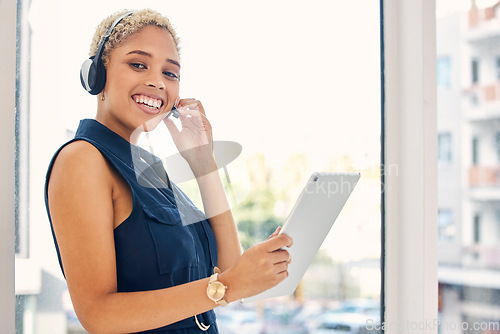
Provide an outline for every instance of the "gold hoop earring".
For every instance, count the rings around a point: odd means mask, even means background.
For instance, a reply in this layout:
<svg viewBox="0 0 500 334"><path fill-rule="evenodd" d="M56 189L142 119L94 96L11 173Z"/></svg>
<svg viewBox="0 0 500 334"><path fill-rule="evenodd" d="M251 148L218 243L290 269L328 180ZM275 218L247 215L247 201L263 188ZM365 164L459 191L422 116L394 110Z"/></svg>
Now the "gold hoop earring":
<svg viewBox="0 0 500 334"><path fill-rule="evenodd" d="M105 97L104 92L102 92L101 97L101 101L105 101Z"/></svg>

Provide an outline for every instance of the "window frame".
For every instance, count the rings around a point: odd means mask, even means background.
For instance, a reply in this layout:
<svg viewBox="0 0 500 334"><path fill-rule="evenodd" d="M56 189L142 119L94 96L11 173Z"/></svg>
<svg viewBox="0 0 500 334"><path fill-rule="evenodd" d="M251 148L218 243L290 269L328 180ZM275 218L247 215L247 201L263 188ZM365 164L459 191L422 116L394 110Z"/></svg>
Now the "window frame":
<svg viewBox="0 0 500 334"><path fill-rule="evenodd" d="M383 45L383 128L382 161L385 166L398 166L396 174L385 174L382 179L384 192L382 197L383 227L383 292L382 299L384 312L383 319L386 333L408 333L413 331L407 324L425 326L425 333L437 333L438 309L437 208L437 119L436 32L435 0L383 0Z"/></svg>
<svg viewBox="0 0 500 334"><path fill-rule="evenodd" d="M385 324L403 324L407 322L423 324L437 320L437 132L436 99L435 0L381 0L382 11L381 15L383 34L383 116L382 161L385 166L398 166L396 175L386 174L382 177L383 224L382 257L382 299ZM14 194L15 124L16 0L5 0L0 2L0 18L3 26L11 29L0 29L0 41L4 47L0 51L4 72L0 79L0 93L6 110L13 111L1 113L0 126L5 138L0 145L0 153L3 159L0 200L0 214L6 223L0 225L0 266L5 269L0 272L0 326L3 332L14 332L15 323L14 270ZM397 326L388 326L384 333L405 333ZM425 333L437 333L436 325Z"/></svg>
<svg viewBox="0 0 500 334"><path fill-rule="evenodd" d="M31 0L22 0L17 2L17 17L16 28L17 34L16 57L16 72L19 73L16 77L15 124L15 203L15 251L17 259L24 258L29 258L29 237L30 207L29 203L30 185L29 175L30 165L30 151L29 147L30 133L30 79L31 75L30 64L31 29L28 20L28 11L31 4Z"/></svg>
<svg viewBox="0 0 500 334"><path fill-rule="evenodd" d="M0 266L4 269L0 271L0 317L0 328L3 333L15 333L15 308L14 277L15 257L14 234L14 202L15 154L15 94L16 72L16 28L17 2L13 0L0 1L0 19L3 27L0 31L0 42L2 46L0 50L0 58L4 68L0 80L0 97L3 103L4 110L1 114L0 129L3 135L3 139L0 143L0 154L2 158L0 185L0 215L4 221L0 225Z"/></svg>

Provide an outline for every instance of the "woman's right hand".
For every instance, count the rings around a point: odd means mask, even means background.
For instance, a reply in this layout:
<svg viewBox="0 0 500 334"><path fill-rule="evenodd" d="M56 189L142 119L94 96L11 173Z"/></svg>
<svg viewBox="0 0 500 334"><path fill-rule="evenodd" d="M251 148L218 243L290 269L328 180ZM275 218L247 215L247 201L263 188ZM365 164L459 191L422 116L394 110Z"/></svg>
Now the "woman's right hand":
<svg viewBox="0 0 500 334"><path fill-rule="evenodd" d="M226 271L219 275L219 280L228 287L225 299L230 302L255 295L273 287L288 277L288 265L291 261L289 252L283 248L292 246L293 242L292 238L285 234L275 235L276 231L270 238L250 248L244 252L235 265Z"/></svg>

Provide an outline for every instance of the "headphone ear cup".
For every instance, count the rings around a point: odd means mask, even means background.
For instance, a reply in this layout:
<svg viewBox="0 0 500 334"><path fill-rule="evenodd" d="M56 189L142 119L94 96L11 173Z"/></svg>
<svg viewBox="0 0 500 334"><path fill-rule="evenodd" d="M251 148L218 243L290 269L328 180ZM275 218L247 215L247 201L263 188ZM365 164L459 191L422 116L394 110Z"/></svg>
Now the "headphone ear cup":
<svg viewBox="0 0 500 334"><path fill-rule="evenodd" d="M91 82L90 78L90 74L91 68L93 64L92 58L85 60L82 65L80 71L80 77L81 83L84 89L89 93L92 89L93 83L93 79ZM93 73L94 72L96 71L92 69ZM92 74L92 77L94 77L94 74Z"/></svg>
<svg viewBox="0 0 500 334"><path fill-rule="evenodd" d="M134 13L131 11L120 15L111 25L98 47L95 55L84 61L81 67L80 76L81 83L86 91L93 95L99 94L104 88L106 80L106 69L101 58L104 52L105 44L108 40L113 30L120 21L126 17Z"/></svg>
<svg viewBox="0 0 500 334"><path fill-rule="evenodd" d="M105 84L106 78L106 70L102 62L98 58L96 62L95 57L90 57L89 59L85 60L81 67L80 74L81 83L85 90L91 94L96 95L100 93L103 89Z"/></svg>

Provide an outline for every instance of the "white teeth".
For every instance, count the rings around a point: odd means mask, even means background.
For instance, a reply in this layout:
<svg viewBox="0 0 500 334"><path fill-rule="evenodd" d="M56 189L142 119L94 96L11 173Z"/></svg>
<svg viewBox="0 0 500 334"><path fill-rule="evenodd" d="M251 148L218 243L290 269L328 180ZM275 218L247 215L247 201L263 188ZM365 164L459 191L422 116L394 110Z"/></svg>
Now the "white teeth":
<svg viewBox="0 0 500 334"><path fill-rule="evenodd" d="M135 98L136 103L140 103L145 105L151 108L157 109L161 107L162 103L161 100L154 99L146 96L140 95Z"/></svg>

